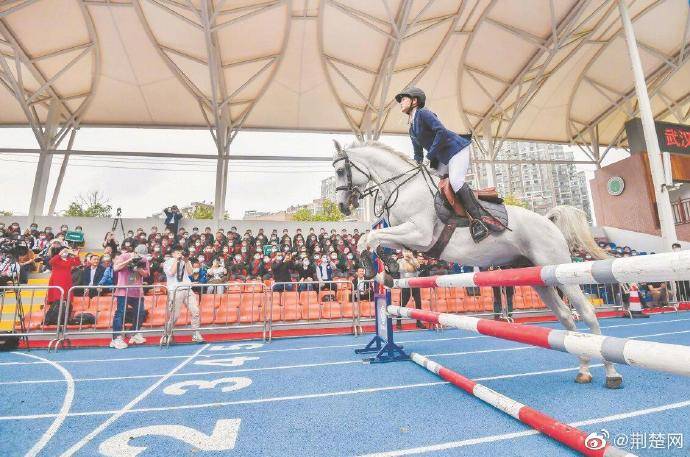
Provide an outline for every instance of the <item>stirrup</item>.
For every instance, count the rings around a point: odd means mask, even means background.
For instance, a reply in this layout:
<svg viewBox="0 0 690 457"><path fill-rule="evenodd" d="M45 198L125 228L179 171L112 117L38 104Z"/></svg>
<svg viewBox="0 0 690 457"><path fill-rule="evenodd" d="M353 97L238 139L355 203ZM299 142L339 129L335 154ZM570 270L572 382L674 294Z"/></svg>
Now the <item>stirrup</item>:
<svg viewBox="0 0 690 457"><path fill-rule="evenodd" d="M478 243L486 238L489 234L489 230L484 222L480 219L472 219L470 226L470 233L472 238L475 243Z"/></svg>

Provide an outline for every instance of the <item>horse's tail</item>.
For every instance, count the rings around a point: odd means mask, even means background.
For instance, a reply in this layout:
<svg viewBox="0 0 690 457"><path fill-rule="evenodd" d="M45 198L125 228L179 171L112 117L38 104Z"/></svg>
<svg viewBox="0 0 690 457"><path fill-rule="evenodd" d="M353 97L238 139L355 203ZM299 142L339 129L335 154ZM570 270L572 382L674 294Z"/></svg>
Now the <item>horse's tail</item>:
<svg viewBox="0 0 690 457"><path fill-rule="evenodd" d="M564 236L571 251L582 250L589 254L595 259L604 259L608 258L607 253L597 245L590 231L585 214L582 210L571 206L562 205L552 208L545 216L554 223Z"/></svg>

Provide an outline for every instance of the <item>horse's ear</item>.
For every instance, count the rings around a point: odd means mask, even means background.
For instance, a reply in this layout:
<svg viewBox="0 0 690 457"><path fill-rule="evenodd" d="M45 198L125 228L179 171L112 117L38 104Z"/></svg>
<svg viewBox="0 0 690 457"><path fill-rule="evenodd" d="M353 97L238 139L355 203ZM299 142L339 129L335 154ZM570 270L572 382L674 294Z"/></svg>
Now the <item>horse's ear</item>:
<svg viewBox="0 0 690 457"><path fill-rule="evenodd" d="M340 155L344 152L343 151L342 148L339 142L335 139L333 139L334 145L336 150L339 156Z"/></svg>

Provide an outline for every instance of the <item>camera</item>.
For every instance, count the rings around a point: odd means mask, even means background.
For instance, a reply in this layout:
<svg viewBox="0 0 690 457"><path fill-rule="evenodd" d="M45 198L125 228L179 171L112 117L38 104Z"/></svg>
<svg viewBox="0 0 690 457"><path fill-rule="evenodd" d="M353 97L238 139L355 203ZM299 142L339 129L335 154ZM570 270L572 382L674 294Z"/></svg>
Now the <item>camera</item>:
<svg viewBox="0 0 690 457"><path fill-rule="evenodd" d="M145 258L138 255L135 255L132 260L131 264L130 264L132 269L137 269L146 268L147 264L147 263Z"/></svg>

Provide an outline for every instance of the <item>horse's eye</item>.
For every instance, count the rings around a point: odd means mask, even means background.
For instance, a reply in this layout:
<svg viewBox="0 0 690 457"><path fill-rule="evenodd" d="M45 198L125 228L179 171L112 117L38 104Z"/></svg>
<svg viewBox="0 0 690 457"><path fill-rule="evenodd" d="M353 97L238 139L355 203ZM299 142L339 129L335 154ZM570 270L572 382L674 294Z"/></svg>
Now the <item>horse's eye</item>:
<svg viewBox="0 0 690 457"><path fill-rule="evenodd" d="M336 174L339 176L343 176L344 174L344 170L341 168L336 170Z"/></svg>

